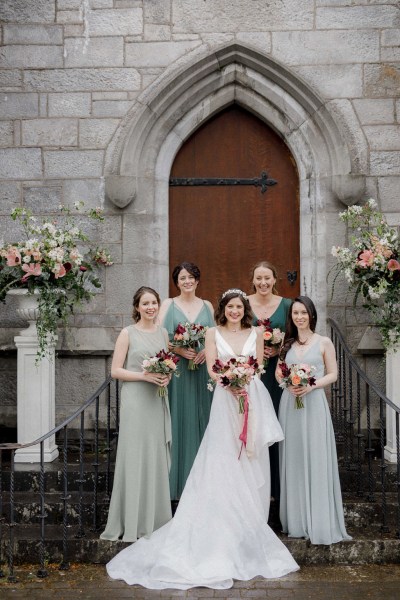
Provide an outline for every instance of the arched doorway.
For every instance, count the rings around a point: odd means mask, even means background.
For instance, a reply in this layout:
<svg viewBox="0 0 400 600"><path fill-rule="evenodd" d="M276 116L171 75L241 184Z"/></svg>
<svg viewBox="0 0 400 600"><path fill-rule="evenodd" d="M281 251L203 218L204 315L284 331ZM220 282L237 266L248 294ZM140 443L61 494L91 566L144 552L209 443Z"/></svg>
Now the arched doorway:
<svg viewBox="0 0 400 600"><path fill-rule="evenodd" d="M178 186L170 186L169 205L169 246L170 268L185 260L197 263L203 273L199 294L215 303L221 291L233 286L250 292L249 272L253 264L260 260L268 260L276 266L279 274L278 292L287 297L293 297L299 293L300 272L299 231L299 181L294 159L282 139L262 121L237 105L233 104L206 122L182 145L172 166L171 177ZM245 185L235 185L225 180L226 185L211 185L213 181L205 181L205 185L192 185L186 178L241 178ZM277 182L262 193L261 188L246 184L246 180L260 178L262 172L266 172L269 178ZM173 296L176 292L171 283L170 292Z"/></svg>

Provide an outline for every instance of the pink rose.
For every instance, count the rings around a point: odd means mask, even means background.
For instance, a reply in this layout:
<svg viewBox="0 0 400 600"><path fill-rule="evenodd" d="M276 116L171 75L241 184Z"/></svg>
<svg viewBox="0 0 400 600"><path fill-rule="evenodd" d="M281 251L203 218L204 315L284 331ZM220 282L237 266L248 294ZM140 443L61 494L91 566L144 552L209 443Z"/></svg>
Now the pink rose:
<svg viewBox="0 0 400 600"><path fill-rule="evenodd" d="M392 259L388 261L387 267L389 271L391 271L400 270L400 263L396 260L394 259Z"/></svg>
<svg viewBox="0 0 400 600"><path fill-rule="evenodd" d="M63 264L57 264L55 267L55 269L53 271L56 279L65 276L66 272L67 272Z"/></svg>
<svg viewBox="0 0 400 600"><path fill-rule="evenodd" d="M21 263L21 255L19 251L16 247L10 247L7 251L6 256L7 262L7 266L13 267L14 266L19 266Z"/></svg>

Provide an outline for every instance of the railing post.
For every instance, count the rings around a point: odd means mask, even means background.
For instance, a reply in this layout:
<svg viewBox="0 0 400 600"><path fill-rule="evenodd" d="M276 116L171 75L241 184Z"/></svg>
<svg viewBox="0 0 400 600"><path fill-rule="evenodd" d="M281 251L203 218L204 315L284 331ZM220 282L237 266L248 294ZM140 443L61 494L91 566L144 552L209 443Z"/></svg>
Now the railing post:
<svg viewBox="0 0 400 600"><path fill-rule="evenodd" d="M14 573L14 528L16 524L15 521L15 506L14 502L15 480L15 450L13 449L11 450L10 473L10 509L9 532L8 562L8 567L9 571L8 580L11 583L15 583L17 579Z"/></svg>
<svg viewBox="0 0 400 600"><path fill-rule="evenodd" d="M68 551L67 547L68 541L67 535L68 525L68 498L69 500L68 491L68 465L67 458L68 454L67 429L67 424L63 429L64 434L63 445L63 495L60 497L63 502L63 517L62 552L62 561L59 567L60 570L69 570L69 563L67 557Z"/></svg>
<svg viewBox="0 0 400 600"><path fill-rule="evenodd" d="M97 521L97 514L98 506L97 508L98 496L98 484L99 462L99 452L98 433L99 429L98 425L99 417L99 396L97 396L95 403L95 459L92 464L94 468L93 496L93 526L92 530L96 532L98 528Z"/></svg>
<svg viewBox="0 0 400 600"><path fill-rule="evenodd" d="M40 578L45 578L49 574L45 568L45 519L47 518L47 514L45 512L45 483L44 460L44 444L43 440L40 444L40 477L39 482L40 504L40 513L39 517L40 521L40 541L39 550L40 564L40 568L37 572L37 576Z"/></svg>
<svg viewBox="0 0 400 600"><path fill-rule="evenodd" d="M77 481L79 485L79 499L78 520L79 524L77 533L75 537L77 538L81 538L85 536L85 533L83 525L83 495L84 473L83 461L84 451L84 423L85 411L82 411L80 421L80 432L79 455L79 477Z"/></svg>
<svg viewBox="0 0 400 600"><path fill-rule="evenodd" d="M3 568L4 561L3 552L3 525L4 521L3 512L3 457L3 452L0 448L0 578L4 578L5 574Z"/></svg>
<svg viewBox="0 0 400 600"><path fill-rule="evenodd" d="M367 419L367 448L364 449L367 454L368 464L368 492L367 499L372 502L375 501L374 492L374 483L372 467L372 454L374 453L374 449L372 447L371 419L370 400L370 390L369 385L370 384L366 383L366 397Z"/></svg>

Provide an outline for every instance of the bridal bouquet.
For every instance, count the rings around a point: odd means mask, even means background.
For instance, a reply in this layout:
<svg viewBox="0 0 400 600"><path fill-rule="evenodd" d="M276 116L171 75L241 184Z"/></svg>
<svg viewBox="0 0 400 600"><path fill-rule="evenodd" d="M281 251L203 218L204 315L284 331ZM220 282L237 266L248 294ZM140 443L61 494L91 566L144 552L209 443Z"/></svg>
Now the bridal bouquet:
<svg viewBox="0 0 400 600"><path fill-rule="evenodd" d="M171 375L179 376L177 369L177 364L181 358L172 353L161 349L155 356L150 357L146 357L142 364L143 370L149 373L157 373L167 375L173 374ZM163 386L158 386L158 394L161 398L167 395L167 388Z"/></svg>
<svg viewBox="0 0 400 600"><path fill-rule="evenodd" d="M204 343L205 335L208 328L199 324L187 322L183 324L179 323L175 331L172 343L175 346L186 348L191 348L193 349ZM188 370L197 370L198 366L191 358L188 363Z"/></svg>
<svg viewBox="0 0 400 600"><path fill-rule="evenodd" d="M238 458L239 460L242 450L247 444L249 405L249 397L247 392L244 387L249 384L255 375L264 373L264 368L260 366L255 358L251 356L246 357L242 356L236 358L233 357L225 362L219 359L216 360L212 368L213 373L217 376L215 381L211 380L207 387L212 391L214 383L232 392L236 390L241 392L237 396L239 407L239 414L244 414L244 418L242 430L238 438L242 443Z"/></svg>
<svg viewBox="0 0 400 600"><path fill-rule="evenodd" d="M264 347L280 348L280 347L285 335L279 328L272 328L271 324L270 319L257 319L257 326L263 327L263 333ZM264 367L267 367L269 360L268 358L264 358Z"/></svg>
<svg viewBox="0 0 400 600"><path fill-rule="evenodd" d="M251 356L247 357L241 356L237 358L232 358L225 362L219 359L215 360L212 370L217 376L215 382L211 380L208 385L208 389L212 391L214 383L230 391L239 390L243 390L243 394L238 395L239 409L239 414L245 413L245 402L247 393L244 389L250 382L255 375L264 373L264 369L260 366L255 358Z"/></svg>
<svg viewBox="0 0 400 600"><path fill-rule="evenodd" d="M289 386L302 386L306 387L307 385L314 386L316 382L315 378L313 374L315 371L315 367L307 364L294 364L288 365L284 362L280 362L278 365L282 374L282 379L280 385L281 388L286 388ZM305 408L301 397L295 395L295 408L298 409Z"/></svg>

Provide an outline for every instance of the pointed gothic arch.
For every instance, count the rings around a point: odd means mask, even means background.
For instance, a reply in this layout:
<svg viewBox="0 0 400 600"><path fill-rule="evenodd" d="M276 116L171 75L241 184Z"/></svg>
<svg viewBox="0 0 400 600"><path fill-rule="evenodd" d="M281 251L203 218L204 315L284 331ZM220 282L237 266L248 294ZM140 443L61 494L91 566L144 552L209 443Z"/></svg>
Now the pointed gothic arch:
<svg viewBox="0 0 400 600"><path fill-rule="evenodd" d="M157 239L157 247L143 239L141 252L148 264L153 264L159 289L165 294L167 290L168 272L168 184L170 171L175 155L185 140L204 122L219 111L233 103L237 103L265 122L281 136L290 149L296 161L300 180L302 290L316 300L323 319L326 304L325 264L326 260L326 207L337 208L339 202L354 203L364 191L364 178L360 171L357 153L364 151L354 144L350 146L323 99L296 75L280 63L257 51L240 44L231 44L198 58L196 62L173 73L162 76L143 92L121 124L107 151L105 164L106 192L108 199L121 208L153 216L152 227Z"/></svg>

